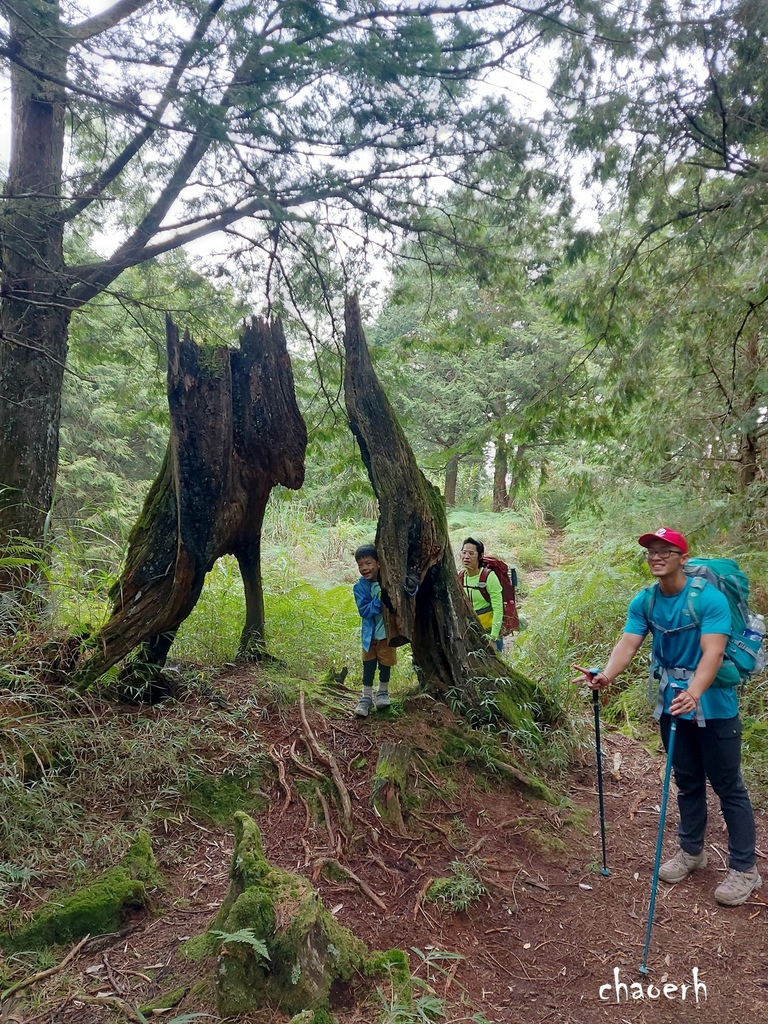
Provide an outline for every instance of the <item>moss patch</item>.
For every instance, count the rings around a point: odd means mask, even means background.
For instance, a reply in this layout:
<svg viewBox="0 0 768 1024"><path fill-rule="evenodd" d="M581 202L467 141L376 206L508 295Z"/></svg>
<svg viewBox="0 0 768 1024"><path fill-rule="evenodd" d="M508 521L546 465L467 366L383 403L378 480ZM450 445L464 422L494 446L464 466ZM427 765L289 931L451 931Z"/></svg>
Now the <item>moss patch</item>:
<svg viewBox="0 0 768 1024"><path fill-rule="evenodd" d="M190 809L196 817L211 820L219 823L231 821L236 812L259 813L267 805L264 796L257 791L260 781L260 775L254 774L241 776L233 775L214 776L200 774L188 784L187 792Z"/></svg>
<svg viewBox="0 0 768 1024"><path fill-rule="evenodd" d="M561 854L568 852L568 844L562 839L549 832L539 829L532 829L529 834L533 842L543 851L554 854Z"/></svg>
<svg viewBox="0 0 768 1024"><path fill-rule="evenodd" d="M165 1010L170 1009L178 1005L184 997L186 993L185 987L180 987L140 1006L140 1012L146 1015L156 1010Z"/></svg>
<svg viewBox="0 0 768 1024"><path fill-rule="evenodd" d="M0 935L0 946L7 951L38 949L72 942L88 934L99 935L117 930L128 912L142 907L146 904L147 888L157 886L159 879L149 837L143 832L131 846L121 865L109 869L91 883L72 894L53 894L47 904L36 913L28 924L8 935ZM3 931L9 926L6 918Z"/></svg>

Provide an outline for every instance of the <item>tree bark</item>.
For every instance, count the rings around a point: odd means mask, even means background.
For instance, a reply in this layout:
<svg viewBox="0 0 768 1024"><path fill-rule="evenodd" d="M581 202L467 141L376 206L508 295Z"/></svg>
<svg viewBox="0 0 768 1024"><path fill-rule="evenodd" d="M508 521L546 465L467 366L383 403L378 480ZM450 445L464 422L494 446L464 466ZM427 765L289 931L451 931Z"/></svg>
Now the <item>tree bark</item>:
<svg viewBox="0 0 768 1024"><path fill-rule="evenodd" d="M753 415L757 396L757 378L760 371L759 331L752 331L747 335L744 357L744 371L745 381L740 402L742 415L745 420L756 424L750 429L743 429L740 440L739 465L739 489L743 494L757 478L760 468L760 460L759 445L756 431L757 417Z"/></svg>
<svg viewBox="0 0 768 1024"><path fill-rule="evenodd" d="M502 662L463 595L449 541L443 498L422 474L390 404L374 372L364 336L357 297L349 297L345 309L345 363L344 385L347 413L380 508L376 540L381 568L381 581L392 603L388 635L392 645L411 642L413 660L423 685L435 695L467 710L474 721L483 715L530 721L529 707L538 701L541 708L547 703L529 679Z"/></svg>
<svg viewBox="0 0 768 1024"><path fill-rule="evenodd" d="M207 574L220 556L230 553L237 558L245 585L246 619L240 646L241 656L259 658L265 651L264 610L260 566L260 545L264 514L271 489L277 484L296 489L303 483L306 428L296 403L291 366L280 321L270 324L256 318L243 332L239 350L199 348L187 333L181 341L175 325L167 319L168 382L171 434L166 458L131 535L125 569L113 593L115 603L111 617L98 636L98 651L77 674L80 685L87 685L139 646L126 675L140 687L163 665L177 628L196 605Z"/></svg>
<svg viewBox="0 0 768 1024"><path fill-rule="evenodd" d="M459 456L454 454L449 461L446 467L445 474L444 492L446 505L449 509L455 507L456 502Z"/></svg>
<svg viewBox="0 0 768 1024"><path fill-rule="evenodd" d="M508 460L507 442L504 434L499 434L495 441L494 472L492 510L496 512L504 511L508 506L507 480Z"/></svg>
<svg viewBox="0 0 768 1024"><path fill-rule="evenodd" d="M510 469L510 475L509 486L507 496L507 508L514 508L520 490L523 484L526 473L524 462L526 453L528 448L527 444L519 444L515 448Z"/></svg>
<svg viewBox="0 0 768 1024"><path fill-rule="evenodd" d="M59 23L58 2L27 5L21 15L6 7L10 28L9 46L21 61L11 61L13 144L3 204L2 258L3 286L0 301L0 547L19 539L42 540L52 503L58 462L61 397L69 318L64 275L63 226L59 220L64 141L64 92L54 81L64 79L69 43ZM25 582L17 577L0 574L0 589ZM45 78L31 74L21 63L41 69Z"/></svg>

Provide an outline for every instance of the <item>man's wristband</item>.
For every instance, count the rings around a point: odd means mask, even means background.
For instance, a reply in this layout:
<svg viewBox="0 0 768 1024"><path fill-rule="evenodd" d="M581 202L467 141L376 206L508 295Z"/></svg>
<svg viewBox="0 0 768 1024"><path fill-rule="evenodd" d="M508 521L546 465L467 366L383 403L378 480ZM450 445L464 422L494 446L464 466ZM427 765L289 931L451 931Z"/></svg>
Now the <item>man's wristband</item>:
<svg viewBox="0 0 768 1024"><path fill-rule="evenodd" d="M597 667L593 667L588 670L590 677L594 679L597 675L602 674L607 679L609 684L614 681L609 677L607 675L603 669Z"/></svg>

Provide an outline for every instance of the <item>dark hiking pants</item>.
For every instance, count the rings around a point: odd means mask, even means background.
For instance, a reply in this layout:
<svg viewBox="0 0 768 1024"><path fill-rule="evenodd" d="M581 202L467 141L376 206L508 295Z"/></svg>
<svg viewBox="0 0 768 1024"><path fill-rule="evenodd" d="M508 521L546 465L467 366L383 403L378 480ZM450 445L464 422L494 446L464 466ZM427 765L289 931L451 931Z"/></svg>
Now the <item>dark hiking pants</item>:
<svg viewBox="0 0 768 1024"><path fill-rule="evenodd" d="M704 729L694 721L678 719L673 757L674 778L678 789L678 802L680 817L678 831L680 846L690 854L695 855L702 852L707 821L706 783L708 779L719 800L728 833L729 867L739 871L748 871L756 862L754 817L749 797L741 776L741 723L738 717L726 719L708 719ZM663 714L659 720L664 749L668 749L671 720L670 714Z"/></svg>

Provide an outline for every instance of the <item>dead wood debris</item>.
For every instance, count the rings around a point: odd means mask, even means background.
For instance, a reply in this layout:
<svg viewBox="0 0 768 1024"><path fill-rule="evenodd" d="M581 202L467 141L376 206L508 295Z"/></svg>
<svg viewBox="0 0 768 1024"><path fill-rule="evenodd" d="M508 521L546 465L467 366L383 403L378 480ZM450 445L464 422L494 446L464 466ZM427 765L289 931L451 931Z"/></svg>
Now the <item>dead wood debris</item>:
<svg viewBox="0 0 768 1024"><path fill-rule="evenodd" d="M322 857L315 860L313 867L313 880L317 881L324 866L330 866L352 880L369 899L385 913L389 912L387 906L368 884L351 870L343 865L337 858Z"/></svg>
<svg viewBox="0 0 768 1024"><path fill-rule="evenodd" d="M0 1001L4 1000L41 980L45 979L58 973L71 962L88 942L91 936L87 935L70 951L58 965L30 976L16 983L1 993L0 994Z"/></svg>

